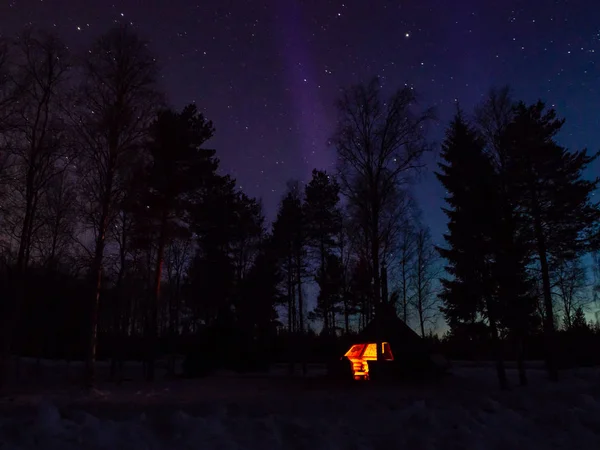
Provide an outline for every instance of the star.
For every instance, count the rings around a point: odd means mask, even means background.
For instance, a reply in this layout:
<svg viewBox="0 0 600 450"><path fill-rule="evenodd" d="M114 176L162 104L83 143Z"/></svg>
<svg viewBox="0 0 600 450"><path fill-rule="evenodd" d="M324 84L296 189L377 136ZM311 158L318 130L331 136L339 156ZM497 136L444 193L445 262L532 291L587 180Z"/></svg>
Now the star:
<svg viewBox="0 0 600 450"><path fill-rule="evenodd" d="M547 2L542 9L534 2L507 0L493 3L464 0L457 8L440 13L438 0L421 0L417 2L343 2L311 0L274 2L272 7L257 0L232 0L225 6L220 1L170 0L168 7L154 8L133 0L114 2L57 2L29 0L9 1L0 16L0 28L4 36L14 36L28 23L55 32L76 55L86 53L93 39L115 24L128 24L135 18L135 30L145 39L161 67L159 78L167 104L179 108L194 100L218 130L210 146L216 150L224 173L236 173L237 182L250 195L262 198L267 217L275 217L281 193L289 179L307 180L313 167L332 167L336 162L335 151L326 144L336 127L336 101L341 89L380 73L386 93L405 85L418 94L420 106L436 104L439 126L430 131L429 139L436 144L443 138L443 130L455 108L455 98L469 111L492 85L510 83L518 97L530 102L540 97L556 105L576 132L560 137L569 148L593 147L600 139L597 128L589 118L595 115L592 105L600 104L600 93L592 84L598 76L597 56L600 48L600 32L595 7L582 0L580 8L566 8L564 2ZM442 194L434 177L424 176L414 188L418 203L424 207L423 219L431 224L434 238L443 232ZM428 160L429 173L437 167Z"/></svg>

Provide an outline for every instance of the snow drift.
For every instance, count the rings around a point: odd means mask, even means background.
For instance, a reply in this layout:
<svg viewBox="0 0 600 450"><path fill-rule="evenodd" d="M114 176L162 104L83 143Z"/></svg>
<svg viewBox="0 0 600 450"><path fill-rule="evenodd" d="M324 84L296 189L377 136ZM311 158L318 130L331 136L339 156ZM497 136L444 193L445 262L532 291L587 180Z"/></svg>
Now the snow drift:
<svg viewBox="0 0 600 450"><path fill-rule="evenodd" d="M600 397L599 374L597 370L578 371L567 374L561 383L553 385L543 381L543 371L533 372L531 387L513 389L505 393L497 391L491 370L465 368L456 370L455 375L435 386L313 388L295 387L254 379L214 379L145 386L114 388L88 395L60 392L23 396L2 400L0 426L0 449L128 449L403 449L417 450L424 449L600 449Z"/></svg>

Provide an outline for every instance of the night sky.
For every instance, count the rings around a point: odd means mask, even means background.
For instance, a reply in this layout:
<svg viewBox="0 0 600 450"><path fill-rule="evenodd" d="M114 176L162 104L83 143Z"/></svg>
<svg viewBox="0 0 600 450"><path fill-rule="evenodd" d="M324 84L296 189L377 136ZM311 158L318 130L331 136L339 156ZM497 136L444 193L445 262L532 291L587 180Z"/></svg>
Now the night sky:
<svg viewBox="0 0 600 450"><path fill-rule="evenodd" d="M233 175L248 194L262 198L268 215L272 217L289 178L307 180L313 167L334 170L334 153L325 143L335 128L336 114L334 103L340 88L378 74L388 90L408 83L419 93L423 106L436 105L440 121L431 128L430 138L439 144L457 98L468 112L491 87L510 83L517 97L530 102L542 97L568 120L560 139L567 147L597 150L600 143L600 126L597 109L600 105L599 74L596 62L600 54L600 8L597 0L547 1L428 0L409 1L361 0L123 0L2 0L0 4L0 33L11 36L29 23L56 31L74 51L84 50L91 40L117 22L131 22L143 37L149 40L163 68L162 86L177 109L194 100L214 123L218 132L209 147L216 148L224 171ZM429 170L414 189L436 241L445 227L445 218L440 210L444 192L431 172L437 155L428 155Z"/></svg>

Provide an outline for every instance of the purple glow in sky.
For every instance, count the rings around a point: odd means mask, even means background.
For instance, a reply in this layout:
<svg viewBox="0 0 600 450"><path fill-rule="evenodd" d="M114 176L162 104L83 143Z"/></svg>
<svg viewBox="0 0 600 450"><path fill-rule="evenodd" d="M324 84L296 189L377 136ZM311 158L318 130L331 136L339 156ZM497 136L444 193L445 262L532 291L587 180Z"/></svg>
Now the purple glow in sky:
<svg viewBox="0 0 600 450"><path fill-rule="evenodd" d="M335 171L335 159L333 150L328 151L323 148L331 134L335 123L324 107L320 92L320 87L313 80L317 79L316 69L313 67L311 46L320 45L307 39L304 27L305 19L305 13L297 0L276 0L278 15L281 19L282 26L277 27L280 34L278 41L281 46L281 53L284 58L284 77L289 87L284 88L291 102L292 119L298 124L300 133L299 142L301 155L307 166L302 179L308 179L311 175L312 168L317 167Z"/></svg>
<svg viewBox="0 0 600 450"><path fill-rule="evenodd" d="M161 83L176 108L194 100L218 129L210 147L216 148L224 171L233 175L248 194L263 198L267 214L272 218L290 177L306 180L314 166L329 168L335 157L325 143L334 130L336 119L335 101L340 88L379 75L388 90L405 84L414 85L423 106L436 105L440 122L432 127L430 139L439 144L457 98L467 112L494 86L511 83L517 96L528 102L543 98L567 119L560 141L570 147L597 150L600 142L600 118L596 110L600 102L600 73L597 65L600 54L600 7L597 0L482 1L478 0L408 0L152 0L75 1L71 0L7 0L0 2L0 33L11 36L29 23L55 31L77 52L116 22L130 22L151 45L163 67ZM429 170L414 190L435 238L439 240L446 220L440 210L444 193L431 171L435 170L436 154L427 155Z"/></svg>

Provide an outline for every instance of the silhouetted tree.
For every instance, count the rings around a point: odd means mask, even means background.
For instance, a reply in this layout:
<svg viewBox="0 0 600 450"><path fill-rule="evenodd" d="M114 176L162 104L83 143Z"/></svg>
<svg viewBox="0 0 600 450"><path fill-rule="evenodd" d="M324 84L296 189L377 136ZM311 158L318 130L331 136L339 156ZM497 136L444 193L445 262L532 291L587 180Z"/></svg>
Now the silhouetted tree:
<svg viewBox="0 0 600 450"><path fill-rule="evenodd" d="M115 213L114 209L123 190L121 180L128 169L128 164L138 157L147 136L149 126L162 99L156 92L157 65L145 42L138 37L130 28L118 26L96 40L82 62L82 83L77 95L75 109L71 115L77 134L81 151L80 172L81 199L86 209L85 222L93 231L95 241L91 266L90 336L86 367L86 383L93 384L96 353L98 314L107 231Z"/></svg>
<svg viewBox="0 0 600 450"><path fill-rule="evenodd" d="M231 219L230 255L234 269L234 281L233 304L236 311L236 319L239 320L241 308L248 309L248 305L241 304L249 299L244 297L242 292L245 279L254 266L255 260L262 254L271 261L272 248L265 249L265 218L263 214L261 203L242 192L238 191L235 195L234 209ZM268 302L273 299L268 298L263 301ZM265 311L269 317L269 312ZM269 321L268 316L265 320Z"/></svg>
<svg viewBox="0 0 600 450"><path fill-rule="evenodd" d="M411 283L414 289L414 295L413 302L422 338L426 338L426 324L431 323L435 318L436 310L435 281L439 278L438 261L438 255L431 240L431 235L428 227L422 225L416 230L415 237L415 249L414 266L411 272Z"/></svg>
<svg viewBox="0 0 600 450"><path fill-rule="evenodd" d="M600 214L597 205L591 203L590 197L599 180L590 181L582 179L582 172L598 155L589 157L585 151L570 152L557 144L554 139L565 120L557 120L555 110L546 111L543 102L529 106L521 103L516 106L514 118L501 137L501 146L507 158L507 171L510 175L510 181L516 191L520 192L518 204L527 218L533 238L535 252L541 270L544 305L544 328L546 336L546 359L549 375L552 380L558 380L558 373L554 359L555 317L553 309L550 274L550 257L557 260L574 258L589 247L587 239L588 232L598 221Z"/></svg>
<svg viewBox="0 0 600 450"><path fill-rule="evenodd" d="M498 89L491 89L486 99L475 109L475 118L478 129L484 141L486 154L491 158L497 176L498 192L496 212L498 213L494 241L496 243L494 271L498 286L498 300L503 306L501 322L511 335L515 343L521 385L527 384L524 360L524 341L528 333L535 328L535 297L533 293L532 277L527 273L531 266L532 234L524 217L519 201L520 191L512 182L510 171L510 159L502 143L502 137L513 120L515 113L514 104L509 86Z"/></svg>
<svg viewBox="0 0 600 450"><path fill-rule="evenodd" d="M65 261L67 257L72 244L75 230L76 210L73 206L77 199L77 190L72 169L55 175L47 185L40 200L40 209L34 235L34 248L39 256L42 264L50 269L56 269L58 264Z"/></svg>
<svg viewBox="0 0 600 450"><path fill-rule="evenodd" d="M510 86L505 86L498 88L492 88L488 93L486 97L475 109L475 124L481 136L485 143L486 150L499 171L506 169L506 156L501 143L503 133L513 120L515 112L515 103L512 98L512 92Z"/></svg>
<svg viewBox="0 0 600 450"><path fill-rule="evenodd" d="M497 288L496 294L499 307L499 323L513 339L518 367L520 384L524 386L527 382L524 354L524 342L533 330L537 329L537 303L536 298L533 294L533 281L527 270L530 260L530 244L529 233L525 230L522 218L513 208L506 190L501 190L496 203L498 215L493 241L495 262L492 267L492 276L496 280ZM502 185L500 181L499 185L500 189Z"/></svg>
<svg viewBox="0 0 600 450"><path fill-rule="evenodd" d="M363 258L358 258L350 268L349 289L350 299L349 303L353 305L357 308L359 315L359 328L363 328L374 318L373 289L370 266L368 262Z"/></svg>
<svg viewBox="0 0 600 450"><path fill-rule="evenodd" d="M11 53L11 47L8 39L3 36L0 40L0 133L4 133L12 127L12 118L15 112L13 105L18 99L18 92L15 85L15 81L12 73L14 68L15 62Z"/></svg>
<svg viewBox="0 0 600 450"><path fill-rule="evenodd" d="M140 223L147 224L146 204L140 200L147 194L148 189L147 168L147 155L140 154L128 161L126 170L120 170L118 179L119 191L113 199L112 212L106 238L108 250L103 263L103 271L104 285L110 278L110 307L104 302L105 309L104 314L107 321L105 331L110 334L112 345L111 378L122 381L125 352L125 347L119 343L127 340L129 336L137 335L140 330L138 314L142 296L146 301L148 294L148 281L145 277L148 268L141 269L141 261L144 248L150 245L145 230L140 230ZM89 261L93 261L93 251L88 250L85 243L80 243L80 248L87 252ZM87 211L92 214L96 213L93 209ZM144 300L144 309L148 306Z"/></svg>
<svg viewBox="0 0 600 450"><path fill-rule="evenodd" d="M379 82L375 79L369 83L355 86L343 91L338 104L338 128L332 140L337 152L340 163L340 183L342 190L366 232L373 285L374 303L378 309L381 298L381 284L380 273L382 258L386 249L385 232L390 230L390 223L397 223L401 185L409 180L415 170L421 166L421 156L425 150L424 127L432 116L431 111L414 112L415 92L409 88L400 89L387 100L381 98ZM380 360L382 349L378 339L378 360Z"/></svg>
<svg viewBox="0 0 600 450"><path fill-rule="evenodd" d="M181 331L181 320L183 312L182 291L185 276L193 250L192 245L193 243L191 234L181 235L171 240L167 248L165 259L165 268L168 290L168 327L170 336L177 336Z"/></svg>
<svg viewBox="0 0 600 450"><path fill-rule="evenodd" d="M352 295L351 282L351 270L356 256L354 250L354 244L350 235L355 231L351 227L347 217L341 213L341 223L338 231L339 235L337 240L340 258L342 273L342 312L344 320L344 330L345 334L349 334L350 330L350 320L357 312L356 298Z"/></svg>
<svg viewBox="0 0 600 450"><path fill-rule="evenodd" d="M413 277L413 273L415 258L415 254L416 234L411 220L405 220L401 230L398 242L398 264L399 274L397 296L399 305L397 309L403 321L407 324L410 316L409 311L412 300L411 278Z"/></svg>
<svg viewBox="0 0 600 450"><path fill-rule="evenodd" d="M440 170L436 175L446 189L448 194L445 199L448 205L444 210L449 219L448 232L443 235L449 247L439 249L441 256L447 260L446 272L453 278L441 278L442 288L441 298L444 303L442 310L451 328L461 328L463 323L474 324L483 316L487 317L492 338L500 387L507 388L507 382L499 344L499 306L495 297L496 282L493 276L494 250L494 241L498 218L494 200L498 199L495 173L490 158L484 153L484 144L475 131L465 120L459 110L447 131L442 150L443 162L439 164Z"/></svg>
<svg viewBox="0 0 600 450"><path fill-rule="evenodd" d="M235 181L227 176L219 176L215 175L202 191L198 193L191 214L191 230L196 236L196 252L188 270L188 289L187 300L194 313L196 322L207 326L226 325L232 324L235 293L236 268L231 250L236 224L237 197L235 191Z"/></svg>
<svg viewBox="0 0 600 450"><path fill-rule="evenodd" d="M15 82L15 53L11 51L11 46L8 38L0 37L0 198L2 205L0 212L2 219L6 219L7 212L6 201L7 187L13 179L10 169L11 157L9 145L10 141L6 139L6 135L18 122L16 117L18 110L14 106L19 99L19 91Z"/></svg>
<svg viewBox="0 0 600 450"><path fill-rule="evenodd" d="M279 266L278 255L271 236L266 236L263 241L254 260L242 282L241 289L241 299L238 309L238 315L242 327L251 330L251 334L256 340L265 344L265 340L274 335L277 317L276 306L284 301L284 297L280 291L282 276Z"/></svg>
<svg viewBox="0 0 600 450"><path fill-rule="evenodd" d="M565 329L570 329L573 323L574 316L576 311L579 307L583 307L587 297L585 290L587 286L587 278L586 269L583 265L581 259L576 259L559 262L557 267L552 271L552 276L555 285L554 294L558 297L563 314L563 324Z"/></svg>
<svg viewBox="0 0 600 450"><path fill-rule="evenodd" d="M43 192L52 178L68 165L68 157L72 155L72 149L66 137L66 130L61 114L64 103L65 84L70 64L70 57L64 44L54 35L28 30L20 35L15 44L16 52L14 75L14 88L19 100L10 104L14 111L10 114L11 122L3 137L10 166L11 188L8 203L12 206L10 214L18 243L15 273L11 277L16 287L12 306L4 319L0 357L0 371L10 351L14 329L19 317L20 304L24 295L26 270L30 258L37 213Z"/></svg>
<svg viewBox="0 0 600 450"><path fill-rule="evenodd" d="M593 302L598 303L598 295L600 292L600 253L598 250L594 250L591 255L592 259L592 284L591 288L592 294L592 298ZM599 315L600 311L596 314Z"/></svg>
<svg viewBox="0 0 600 450"><path fill-rule="evenodd" d="M334 247L339 246L336 242L341 230L341 213L339 209L339 186L336 181L324 171L313 170L311 181L306 185L303 208L305 216L307 241L308 245L313 251L314 259L317 263L315 278L321 288L330 289L330 281L324 281L332 277L337 279L341 290L341 274L334 275L334 270L341 270L341 264L338 259L333 259L331 253ZM335 302L329 303L335 297L330 293L326 293L322 299L320 316L323 321L323 327L325 334L329 333L332 320L335 320ZM334 262L338 266L330 271L327 267L327 262Z"/></svg>
<svg viewBox="0 0 600 450"><path fill-rule="evenodd" d="M255 258L259 255L262 250L265 233L265 219L261 203L255 199L250 197L241 191L238 191L234 219L235 226L233 231L231 251L236 271L236 283L241 283L254 263Z"/></svg>
<svg viewBox="0 0 600 450"><path fill-rule="evenodd" d="M319 287L319 293L317 297L317 304L314 310L315 315L323 321L323 335L335 334L336 326L336 316L340 311L340 303L342 302L343 290L343 267L339 256L332 254L325 255L325 263L320 266L316 276L316 280Z"/></svg>
<svg viewBox="0 0 600 450"><path fill-rule="evenodd" d="M152 161L148 176L148 190L142 198L142 211L146 211L145 225L154 227L153 233L156 237L156 260L153 283L153 300L150 306L149 340L148 344L151 352L155 351L158 334L158 315L165 249L170 239L186 229L181 219L188 207L191 195L208 184L216 169L216 163L213 159L215 152L201 147L213 136L214 126L197 109L196 105L188 105L179 113L169 110L160 111L156 119L150 127L149 151ZM147 376L151 381L154 377L154 354L149 354L149 362Z"/></svg>
<svg viewBox="0 0 600 450"><path fill-rule="evenodd" d="M15 53L11 51L11 46L8 38L0 37L0 200L2 204L0 208L0 217L5 220L9 211L6 209L7 188L13 178L10 170L8 170L12 161L9 143L11 142L6 138L6 133L10 132L14 126L18 124L18 110L14 106L19 99L19 90L15 81Z"/></svg>
<svg viewBox="0 0 600 450"><path fill-rule="evenodd" d="M591 328L588 323L585 317L585 314L582 307L580 306L576 308L576 309L573 315L573 318L570 330L581 333L591 332Z"/></svg>
<svg viewBox="0 0 600 450"><path fill-rule="evenodd" d="M304 332L304 301L302 288L303 279L306 275L306 244L307 236L305 212L303 208L303 201L298 183L290 182L288 186L288 192L281 201L278 214L273 226L273 236L280 253L287 291L288 328L289 332Z"/></svg>

